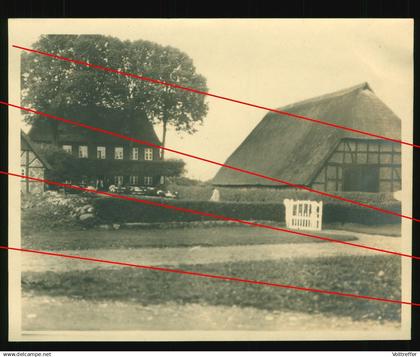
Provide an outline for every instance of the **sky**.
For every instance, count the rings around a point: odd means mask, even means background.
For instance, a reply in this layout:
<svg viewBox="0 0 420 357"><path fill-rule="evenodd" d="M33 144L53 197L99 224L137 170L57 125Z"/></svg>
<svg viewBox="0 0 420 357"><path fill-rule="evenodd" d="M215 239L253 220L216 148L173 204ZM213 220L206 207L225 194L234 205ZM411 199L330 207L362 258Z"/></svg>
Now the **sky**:
<svg viewBox="0 0 420 357"><path fill-rule="evenodd" d="M103 34L133 40L142 39L176 47L185 52L192 58L198 73L206 76L209 92L272 108L277 108L291 103L356 85L367 81L378 97L401 118L404 132L410 135L412 122L413 72L413 20L392 19L388 20L299 20L271 19L262 20L224 19L183 20L177 19L125 19L121 20L93 19L35 19L11 20L9 39L10 45L15 44L29 48L43 34ZM198 131L192 135L176 133L173 129L168 133L166 147L178 150L223 163L265 115L267 111L208 97L209 111ZM193 159L182 157L186 164L187 176L195 179L206 180L213 178L219 167ZM18 49L10 49L12 58L17 58ZM167 153L166 157L182 158L178 155ZM160 127L155 127L159 137L161 133ZM327 122L329 118L317 118Z"/></svg>

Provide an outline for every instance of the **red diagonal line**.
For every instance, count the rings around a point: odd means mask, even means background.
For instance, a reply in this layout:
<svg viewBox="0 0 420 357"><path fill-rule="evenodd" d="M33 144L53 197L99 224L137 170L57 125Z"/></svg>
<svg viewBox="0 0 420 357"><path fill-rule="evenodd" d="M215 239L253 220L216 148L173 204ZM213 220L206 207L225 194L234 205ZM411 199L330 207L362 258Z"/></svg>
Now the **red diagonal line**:
<svg viewBox="0 0 420 357"><path fill-rule="evenodd" d="M12 47L37 54L73 63L96 69L142 80L157 84L166 86L191 92L198 94L216 98L255 108L264 110L278 114L308 121L315 123L332 127L339 129L385 140L402 144L417 148L420 148L420 145L415 144L364 131L316 119L271 108L219 95L172 83L126 72L102 66L79 60L69 58L33 49L27 48L17 45L12 45Z"/></svg>
<svg viewBox="0 0 420 357"><path fill-rule="evenodd" d="M229 221L243 224L249 226L267 229L289 233L305 237L327 241L333 243L337 243L359 248L396 255L413 259L420 260L420 257L407 254L354 243L348 242L326 237L291 230L244 220L235 218L228 217L207 212L176 206L166 204L148 200L140 199L136 197L125 196L107 192L90 189L54 181L17 174L9 172L0 171L0 174L12 176L31 180L68 188L102 195L125 200L132 201L168 209L214 218L218 220Z"/></svg>
<svg viewBox="0 0 420 357"><path fill-rule="evenodd" d="M247 279L229 276L219 275L190 271L160 267L156 266L142 265L132 263L115 261L108 260L89 257L78 256L44 251L4 246L0 246L0 249L24 252L78 260L116 265L155 271L180 274L219 280L245 283L257 285L261 285L310 292L331 295L384 302L419 307L420 304L406 301L395 300L377 297L332 291L285 284L275 283L264 281Z"/></svg>
<svg viewBox="0 0 420 357"><path fill-rule="evenodd" d="M300 189L328 197L364 207L384 213L411 220L418 222L420 222L420 219L415 218L392 211L364 203L336 195L314 189L282 180L244 169L232 166L201 157L151 143L150 142L136 139L110 131L85 124L75 121L59 117L39 111L24 107L1 101L0 104L9 106L59 121L91 130L114 136L126 140L145 145L154 147L191 158L199 160L226 168L243 173L262 178L273 182L280 183Z"/></svg>

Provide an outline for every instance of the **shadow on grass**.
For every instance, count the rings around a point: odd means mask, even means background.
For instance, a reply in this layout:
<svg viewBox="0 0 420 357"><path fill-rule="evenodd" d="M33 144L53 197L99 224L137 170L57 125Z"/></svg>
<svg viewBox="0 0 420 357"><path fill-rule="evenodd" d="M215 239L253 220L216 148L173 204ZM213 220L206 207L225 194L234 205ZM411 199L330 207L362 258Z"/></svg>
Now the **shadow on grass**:
<svg viewBox="0 0 420 357"><path fill-rule="evenodd" d="M350 317L355 320L371 319L396 321L400 319L400 305L396 304L329 295L235 282L231 282L131 268L124 268L112 270L101 270L99 265L98 269L80 272L76 271L60 273L47 272L43 273L23 273L22 284L24 291L53 296L65 296L78 299L95 300L134 301L144 305L152 305L170 302L182 304L191 303L204 303L214 305L249 307L267 310L294 311L309 313L323 313L327 315ZM286 259L271 261L222 263L203 265L182 265L179 269L223 275L343 292L400 300L401 272L401 258L390 256L342 256L344 257Z"/></svg>
<svg viewBox="0 0 420 357"><path fill-rule="evenodd" d="M25 248L53 250L75 250L98 249L141 248L157 248L203 246L209 247L266 244L311 243L325 243L325 241L300 236L284 232L236 225L232 226L156 229L132 229L106 230L96 229L72 231L51 231L26 233L22 235L22 244ZM343 241L357 240L354 236L343 234L324 234L319 234Z"/></svg>

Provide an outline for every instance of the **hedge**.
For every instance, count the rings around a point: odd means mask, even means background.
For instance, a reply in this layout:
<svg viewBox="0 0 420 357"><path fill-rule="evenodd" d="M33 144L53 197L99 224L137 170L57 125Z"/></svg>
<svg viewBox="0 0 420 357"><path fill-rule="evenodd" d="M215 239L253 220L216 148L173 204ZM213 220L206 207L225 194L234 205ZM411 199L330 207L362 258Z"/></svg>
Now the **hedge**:
<svg viewBox="0 0 420 357"><path fill-rule="evenodd" d="M138 202L106 198L98 198L92 201L100 223L157 222L188 222L208 220L214 220L215 218L155 206ZM151 200L169 205L181 207L192 210L200 211L228 217L246 220L257 220L284 222L285 216L285 211L283 203L255 203L227 202L194 201L157 199L145 198ZM323 223L356 223L369 225L390 224L398 224L402 220L398 217L370 209L342 202L324 202ZM401 207L398 201L380 205L385 209L400 213Z"/></svg>
<svg viewBox="0 0 420 357"><path fill-rule="evenodd" d="M241 188L225 187L218 187L221 201L230 202L273 202L282 203L285 198L293 199L312 200L321 200L325 202L335 202L336 199L320 195L315 193L300 189L300 190L289 188L265 188L245 187ZM172 183L167 185L169 190L178 192L181 199L190 200L207 200L211 197L214 187L210 185L181 185ZM368 193L370 192L343 192L328 192L331 194L354 200L359 202L377 205L385 204L394 201L393 192Z"/></svg>
<svg viewBox="0 0 420 357"><path fill-rule="evenodd" d="M97 213L97 218L104 223L148 222L177 222L181 221L188 222L210 220L214 220L215 218L150 205L137 202L115 199L100 198L93 201L93 204ZM198 211L206 212L218 215L247 220L268 220L281 222L284 218L284 209L283 205L273 204L238 203L224 202L194 201L181 201L145 198L149 200Z"/></svg>

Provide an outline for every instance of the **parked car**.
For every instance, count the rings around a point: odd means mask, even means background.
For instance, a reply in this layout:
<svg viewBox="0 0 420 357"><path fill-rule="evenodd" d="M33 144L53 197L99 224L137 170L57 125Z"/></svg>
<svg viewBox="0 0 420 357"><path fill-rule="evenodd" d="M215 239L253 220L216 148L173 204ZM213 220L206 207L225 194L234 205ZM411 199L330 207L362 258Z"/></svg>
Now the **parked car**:
<svg viewBox="0 0 420 357"><path fill-rule="evenodd" d="M128 193L129 193L133 195L143 195L147 192L146 191L143 187L134 186L130 186L129 188L128 186Z"/></svg>
<svg viewBox="0 0 420 357"><path fill-rule="evenodd" d="M145 186L131 186L127 188L127 193L128 193L132 195L137 195L153 197L172 198L177 198L179 193L175 192L165 191L161 189L155 187Z"/></svg>
<svg viewBox="0 0 420 357"><path fill-rule="evenodd" d="M165 191L163 194L165 195L163 197L171 199L177 199L178 197L178 192Z"/></svg>
<svg viewBox="0 0 420 357"><path fill-rule="evenodd" d="M129 192L128 188L121 186L111 185L108 190L112 193L125 193Z"/></svg>
<svg viewBox="0 0 420 357"><path fill-rule="evenodd" d="M159 197L158 191L159 191L156 187L146 186L145 188L144 186L145 192L145 194L146 196Z"/></svg>
<svg viewBox="0 0 420 357"><path fill-rule="evenodd" d="M91 185L82 185L78 186L84 189L97 191L96 190L96 187L95 187ZM92 192L91 192L83 190L80 192L85 195L93 195L96 193Z"/></svg>

